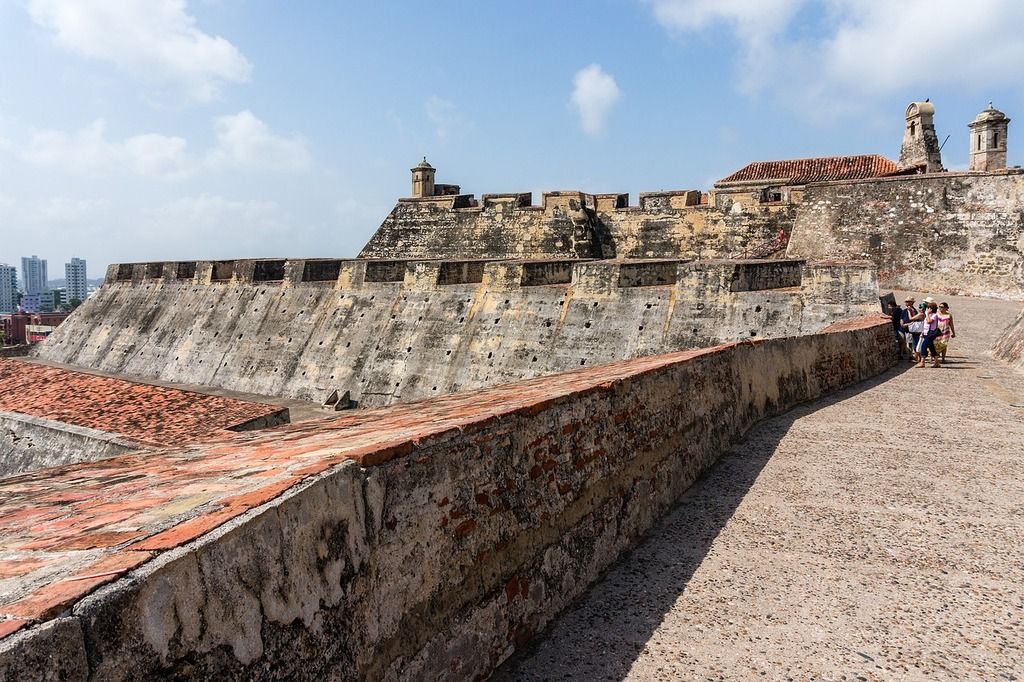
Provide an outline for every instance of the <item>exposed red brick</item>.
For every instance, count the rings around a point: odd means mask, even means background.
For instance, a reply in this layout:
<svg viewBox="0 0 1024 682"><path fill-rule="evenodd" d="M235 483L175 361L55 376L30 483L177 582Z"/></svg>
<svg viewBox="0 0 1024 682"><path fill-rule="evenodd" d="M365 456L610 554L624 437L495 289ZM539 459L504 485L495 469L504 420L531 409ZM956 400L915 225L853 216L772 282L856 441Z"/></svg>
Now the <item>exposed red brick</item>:
<svg viewBox="0 0 1024 682"><path fill-rule="evenodd" d="M13 616L37 620L46 620L59 614L96 588L113 580L148 560L153 555L148 552L134 552L126 551L108 555L79 570L70 578L46 585L21 600L2 607L4 612Z"/></svg>
<svg viewBox="0 0 1024 682"><path fill-rule="evenodd" d="M281 412L280 407L165 387L137 383L122 379L105 377L13 359L0 358L0 410L8 411L110 432L144 444L171 445L198 442L223 433L227 428Z"/></svg>
<svg viewBox="0 0 1024 682"><path fill-rule="evenodd" d="M194 540L240 514L244 511L238 508L229 508L195 517L172 528L130 545L127 549L136 550L164 550L171 549Z"/></svg>
<svg viewBox="0 0 1024 682"><path fill-rule="evenodd" d="M12 619L0 621L0 640L20 630L24 627L28 625L31 621L27 619L17 618L12 618Z"/></svg>
<svg viewBox="0 0 1024 682"><path fill-rule="evenodd" d="M27 574L41 567L46 566L48 562L43 559L24 558L18 559L0 560L0 579L16 577Z"/></svg>

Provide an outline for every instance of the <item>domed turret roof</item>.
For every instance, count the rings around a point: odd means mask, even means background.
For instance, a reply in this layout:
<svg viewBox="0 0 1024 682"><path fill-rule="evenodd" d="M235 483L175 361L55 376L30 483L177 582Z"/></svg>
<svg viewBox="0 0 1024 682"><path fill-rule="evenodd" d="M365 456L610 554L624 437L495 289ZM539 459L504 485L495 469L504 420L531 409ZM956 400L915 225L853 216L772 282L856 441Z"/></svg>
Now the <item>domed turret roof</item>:
<svg viewBox="0 0 1024 682"><path fill-rule="evenodd" d="M994 108L991 102L990 102L988 107L977 115L973 122L978 123L1001 121L1008 120L1007 116L1002 112Z"/></svg>
<svg viewBox="0 0 1024 682"><path fill-rule="evenodd" d="M428 169L433 170L433 168L427 161L425 155L422 160L413 170L420 169Z"/></svg>

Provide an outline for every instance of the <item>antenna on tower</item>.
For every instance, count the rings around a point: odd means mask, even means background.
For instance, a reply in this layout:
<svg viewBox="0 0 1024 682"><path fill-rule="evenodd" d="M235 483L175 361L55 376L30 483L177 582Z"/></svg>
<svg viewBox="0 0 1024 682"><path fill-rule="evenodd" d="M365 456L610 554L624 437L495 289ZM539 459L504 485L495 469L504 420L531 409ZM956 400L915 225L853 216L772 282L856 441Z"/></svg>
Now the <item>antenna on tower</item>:
<svg viewBox="0 0 1024 682"><path fill-rule="evenodd" d="M939 147L939 152L941 152L941 150L950 137L950 135L947 135L943 142Z"/></svg>

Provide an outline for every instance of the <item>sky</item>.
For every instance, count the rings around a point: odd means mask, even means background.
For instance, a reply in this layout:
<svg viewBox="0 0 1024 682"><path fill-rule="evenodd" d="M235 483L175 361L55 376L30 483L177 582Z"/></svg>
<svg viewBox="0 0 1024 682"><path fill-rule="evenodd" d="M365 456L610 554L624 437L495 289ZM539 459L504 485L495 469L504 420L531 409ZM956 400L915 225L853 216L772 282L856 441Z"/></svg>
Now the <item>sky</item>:
<svg viewBox="0 0 1024 682"><path fill-rule="evenodd" d="M0 0L0 261L18 265L22 255L47 257L52 279L72 256L87 258L90 277L99 277L110 262L258 257L348 257L355 256L398 199L410 193L410 169L425 156L437 169L437 180L477 193L560 190L637 193L665 189L704 189L749 161L863 153L898 158L906 104L928 98L936 105L936 126L947 169L964 169L969 155L967 123L991 101L1012 119L1024 113L1024 2L1005 0L599 0L568 2L277 2L269 0ZM1010 123L1009 164L1024 162L1017 143Z"/></svg>

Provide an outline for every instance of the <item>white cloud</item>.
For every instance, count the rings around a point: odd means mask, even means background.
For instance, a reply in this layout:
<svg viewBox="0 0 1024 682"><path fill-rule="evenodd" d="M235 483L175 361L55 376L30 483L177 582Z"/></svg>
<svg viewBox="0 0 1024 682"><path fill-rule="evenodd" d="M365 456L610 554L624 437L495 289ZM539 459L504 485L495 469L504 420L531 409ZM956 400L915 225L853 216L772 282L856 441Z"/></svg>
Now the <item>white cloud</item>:
<svg viewBox="0 0 1024 682"><path fill-rule="evenodd" d="M308 169L311 163L311 156L304 140L298 136L281 136L274 134L264 122L247 110L234 115L220 117L215 120L217 135L217 147L208 154L208 161L212 166L220 168L261 169L293 171Z"/></svg>
<svg viewBox="0 0 1024 682"><path fill-rule="evenodd" d="M89 125L73 133L52 130L37 132L32 135L28 148L23 153L23 159L36 165L51 166L81 174L109 171L116 168L127 168L137 174L168 179L181 178L189 172L189 163L185 153L186 141L182 138L151 134L139 135L120 141L109 141L105 134L105 123L103 119L98 119Z"/></svg>
<svg viewBox="0 0 1024 682"><path fill-rule="evenodd" d="M465 116L454 103L435 95L429 98L424 106L427 117L434 126L436 134L439 140L446 140L452 133L468 127L469 123Z"/></svg>
<svg viewBox="0 0 1024 682"><path fill-rule="evenodd" d="M40 204L31 214L32 220L47 224L60 223L75 223L88 218L109 207L109 203L106 199L88 198L51 197Z"/></svg>
<svg viewBox="0 0 1024 682"><path fill-rule="evenodd" d="M133 136L120 140L107 139L105 121L101 118L75 132L48 130L34 133L21 157L28 162L80 174L109 173L126 170L137 175L165 180L180 180L190 177L203 170L286 171L304 171L311 166L311 156L304 140L297 136L280 136L273 133L265 123L248 111L214 119L217 144L204 155L190 155L185 138L150 133Z"/></svg>
<svg viewBox="0 0 1024 682"><path fill-rule="evenodd" d="M594 135L602 132L612 108L621 98L621 92L612 76L603 71L600 65L594 63L580 70L574 75L574 87L571 97L571 103L579 112L581 126L586 133Z"/></svg>
<svg viewBox="0 0 1024 682"><path fill-rule="evenodd" d="M274 201L256 200L233 200L215 195L202 194L198 196L186 197L167 202L146 212L147 216L157 224L177 230L185 228L197 235L211 234L211 230L218 232L235 232L240 229L260 231L277 229L282 219L280 207Z"/></svg>
<svg viewBox="0 0 1024 682"><path fill-rule="evenodd" d="M697 33L719 25L731 30L740 46L736 80L748 95L766 91L812 117L856 110L865 99L885 94L906 93L907 100L927 96L926 87L939 84L974 89L996 86L1024 85L1024 73L1017 66L1024 62L1024 4L1016 0L976 0L966 9L960 0L903 0L893 3L874 0L830 0L824 6L803 0L647 0L655 18L671 35L683 40L695 39Z"/></svg>
<svg viewBox="0 0 1024 682"><path fill-rule="evenodd" d="M192 98L201 101L215 99L223 82L247 82L253 68L239 49L223 37L210 35L197 28L195 18L187 13L185 0L29 0L29 13L35 23L53 32L55 41L66 49L94 59L110 62L125 71L140 77L178 85Z"/></svg>

